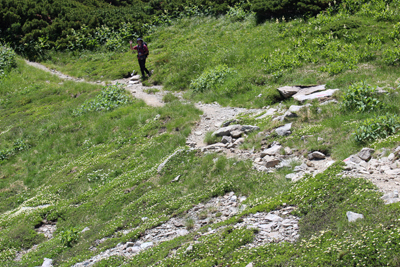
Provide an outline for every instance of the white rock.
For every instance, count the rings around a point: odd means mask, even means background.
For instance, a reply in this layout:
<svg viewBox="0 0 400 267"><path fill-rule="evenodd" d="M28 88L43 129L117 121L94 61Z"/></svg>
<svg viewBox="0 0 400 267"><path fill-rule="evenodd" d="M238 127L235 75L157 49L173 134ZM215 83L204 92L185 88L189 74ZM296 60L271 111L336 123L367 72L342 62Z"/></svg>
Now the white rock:
<svg viewBox="0 0 400 267"><path fill-rule="evenodd" d="M274 214L273 214L268 214L265 218L265 220L273 222L280 222L284 220L279 216Z"/></svg>
<svg viewBox="0 0 400 267"><path fill-rule="evenodd" d="M315 159L324 159L327 157L324 154L318 151L315 151L313 152L308 155L308 159L310 160Z"/></svg>
<svg viewBox="0 0 400 267"><path fill-rule="evenodd" d="M181 176L182 175L178 175L178 176L174 178L171 182L178 182Z"/></svg>
<svg viewBox="0 0 400 267"><path fill-rule="evenodd" d="M53 261L52 259L44 258L44 263L43 261L42 267L52 267L53 265L53 263L52 265Z"/></svg>
<svg viewBox="0 0 400 267"><path fill-rule="evenodd" d="M80 232L83 233L90 230L90 228L88 227L86 227Z"/></svg>
<svg viewBox="0 0 400 267"><path fill-rule="evenodd" d="M269 168L273 168L274 167L280 163L280 160L271 156L265 156L263 159L263 160L265 163L265 167Z"/></svg>
<svg viewBox="0 0 400 267"><path fill-rule="evenodd" d="M196 131L194 134L197 136L201 136L203 133L200 131Z"/></svg>
<svg viewBox="0 0 400 267"><path fill-rule="evenodd" d="M335 92L339 90L340 89L329 89L327 90L307 95L299 95L293 96L294 99L298 101L302 102L306 100L311 100L325 97L329 97L333 95Z"/></svg>
<svg viewBox="0 0 400 267"><path fill-rule="evenodd" d="M153 246L153 242L147 242L145 243L144 243L140 245L140 249L145 249Z"/></svg>
<svg viewBox="0 0 400 267"><path fill-rule="evenodd" d="M244 267L253 267L253 263L251 262Z"/></svg>
<svg viewBox="0 0 400 267"><path fill-rule="evenodd" d="M362 219L365 217L361 214L355 213L350 211L349 210L346 214L349 222L353 222L357 220L358 219Z"/></svg>
<svg viewBox="0 0 400 267"><path fill-rule="evenodd" d="M232 143L232 137L230 136L223 136L221 142L225 144Z"/></svg>
<svg viewBox="0 0 400 267"><path fill-rule="evenodd" d="M232 125L230 126L224 127L219 129L213 133L213 135L218 136L230 136L232 131L240 130L242 126L240 125Z"/></svg>
<svg viewBox="0 0 400 267"><path fill-rule="evenodd" d="M283 136L289 135L291 132L292 123L288 123L283 126L276 129L275 131L278 135Z"/></svg>

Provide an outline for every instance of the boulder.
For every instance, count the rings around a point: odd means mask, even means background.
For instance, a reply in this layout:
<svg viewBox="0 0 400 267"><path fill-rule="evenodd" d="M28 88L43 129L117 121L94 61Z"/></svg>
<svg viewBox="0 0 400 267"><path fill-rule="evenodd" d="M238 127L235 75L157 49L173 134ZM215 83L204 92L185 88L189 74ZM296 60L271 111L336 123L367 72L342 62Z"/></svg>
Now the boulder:
<svg viewBox="0 0 400 267"><path fill-rule="evenodd" d="M290 135L291 133L291 131L292 123L288 123L283 126L276 129L275 131L278 135L283 136Z"/></svg>
<svg viewBox="0 0 400 267"><path fill-rule="evenodd" d="M315 159L324 159L327 157L324 154L318 151L315 151L313 152L308 155L308 159L310 160Z"/></svg>
<svg viewBox="0 0 400 267"><path fill-rule="evenodd" d="M285 146L284 151L286 155L291 155L293 152L291 148L290 147L286 147Z"/></svg>
<svg viewBox="0 0 400 267"><path fill-rule="evenodd" d="M251 262L244 267L253 267L253 263Z"/></svg>
<svg viewBox="0 0 400 267"><path fill-rule="evenodd" d="M357 220L358 219L362 219L365 217L361 214L355 213L350 211L349 210L346 214L349 222L353 222Z"/></svg>
<svg viewBox="0 0 400 267"><path fill-rule="evenodd" d="M358 153L358 157L363 160L365 161L369 161L371 159L372 155L375 151L374 149L370 148L364 148Z"/></svg>
<svg viewBox="0 0 400 267"><path fill-rule="evenodd" d="M303 108L307 106L303 106L293 105L289 107L289 111L294 113L298 112Z"/></svg>
<svg viewBox="0 0 400 267"><path fill-rule="evenodd" d="M275 156L276 154L280 154L279 153L282 148L283 147L279 145L275 145L270 148L266 149L263 151L262 151L260 156L263 157L265 157L267 155L271 156Z"/></svg>
<svg viewBox="0 0 400 267"><path fill-rule="evenodd" d="M232 143L232 137L230 136L223 136L221 142L224 144Z"/></svg>
<svg viewBox="0 0 400 267"><path fill-rule="evenodd" d="M285 98L288 98L294 95L298 92L299 92L301 88L296 86L285 86L277 89L281 95Z"/></svg>
<svg viewBox="0 0 400 267"><path fill-rule="evenodd" d="M237 139L234 143L234 145L239 145L244 143L244 138L241 138Z"/></svg>
<svg viewBox="0 0 400 267"><path fill-rule="evenodd" d="M232 130L231 135L233 138L238 138L242 136L243 132L241 131L233 131Z"/></svg>
<svg viewBox="0 0 400 267"><path fill-rule="evenodd" d="M241 127L241 131L247 133L260 130L261 129L257 126L249 125L244 125Z"/></svg>
<svg viewBox="0 0 400 267"><path fill-rule="evenodd" d="M263 159L264 164L265 162L265 167L269 168L273 168L274 167L280 163L280 160L276 158L269 156L265 156Z"/></svg>
<svg viewBox="0 0 400 267"><path fill-rule="evenodd" d="M240 130L242 126L240 125L229 125L231 126L224 127L219 129L213 133L213 135L218 136L230 136L232 131Z"/></svg>

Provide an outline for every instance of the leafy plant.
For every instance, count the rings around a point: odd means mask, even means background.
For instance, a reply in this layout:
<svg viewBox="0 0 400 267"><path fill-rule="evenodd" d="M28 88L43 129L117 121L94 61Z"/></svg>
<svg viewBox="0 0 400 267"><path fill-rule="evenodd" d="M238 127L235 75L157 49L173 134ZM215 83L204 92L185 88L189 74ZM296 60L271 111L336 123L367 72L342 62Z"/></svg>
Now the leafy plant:
<svg viewBox="0 0 400 267"><path fill-rule="evenodd" d="M171 93L167 93L167 94L163 96L162 100L166 103L168 103L178 100L179 98L175 96L175 95Z"/></svg>
<svg viewBox="0 0 400 267"><path fill-rule="evenodd" d="M375 93L376 89L372 87L365 82L360 82L362 83L357 83L350 86L348 90L343 93L341 106L342 110L346 111L351 110L355 110L358 112L363 112L375 110L382 108L382 103L377 99Z"/></svg>
<svg viewBox="0 0 400 267"><path fill-rule="evenodd" d="M13 68L16 67L16 55L14 51L10 48L6 46L0 45L0 78L7 72Z"/></svg>
<svg viewBox="0 0 400 267"><path fill-rule="evenodd" d="M61 237L61 242L64 246L71 247L72 247L73 243L74 243L78 240L79 234L79 233L78 229L74 228L70 228L66 230L65 230L60 233Z"/></svg>
<svg viewBox="0 0 400 267"><path fill-rule="evenodd" d="M227 17L232 21L240 21L244 20L247 15L247 13L242 7L240 4L237 4L233 7L229 7L229 9L226 14Z"/></svg>
<svg viewBox="0 0 400 267"><path fill-rule="evenodd" d="M109 111L130 102L130 99L127 94L124 88L119 84L114 85L104 86L101 92L95 99L89 101L85 101L85 103L79 108L73 111L73 115L77 116L87 112L98 111L104 110Z"/></svg>
<svg viewBox="0 0 400 267"><path fill-rule="evenodd" d="M386 138L386 137L394 134L400 127L399 117L392 115L388 115L382 116L375 118L366 119L356 130L353 134L357 143L366 143L381 138Z"/></svg>
<svg viewBox="0 0 400 267"><path fill-rule="evenodd" d="M224 83L225 79L230 75L232 75L236 73L236 71L230 68L226 65L219 65L213 69L207 70L201 74L201 76L191 82L190 87L194 92L198 93L203 92L214 89L219 85Z"/></svg>
<svg viewBox="0 0 400 267"><path fill-rule="evenodd" d="M12 148L9 149L5 149L0 151L0 161L5 160L18 153L29 148L29 145L25 143L25 141L21 139L15 141Z"/></svg>

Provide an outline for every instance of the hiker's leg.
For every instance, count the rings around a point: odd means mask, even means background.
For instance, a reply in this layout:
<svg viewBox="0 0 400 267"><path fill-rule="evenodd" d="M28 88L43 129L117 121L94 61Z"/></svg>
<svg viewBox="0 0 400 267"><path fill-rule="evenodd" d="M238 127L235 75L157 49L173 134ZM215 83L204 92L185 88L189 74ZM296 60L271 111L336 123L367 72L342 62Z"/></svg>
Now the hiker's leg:
<svg viewBox="0 0 400 267"><path fill-rule="evenodd" d="M146 58L143 59L143 64L144 70L150 77L151 75L149 71L145 66L146 62Z"/></svg>
<svg viewBox="0 0 400 267"><path fill-rule="evenodd" d="M145 64L144 60L139 59L138 61L139 63L140 68L142 75L143 78L145 78Z"/></svg>

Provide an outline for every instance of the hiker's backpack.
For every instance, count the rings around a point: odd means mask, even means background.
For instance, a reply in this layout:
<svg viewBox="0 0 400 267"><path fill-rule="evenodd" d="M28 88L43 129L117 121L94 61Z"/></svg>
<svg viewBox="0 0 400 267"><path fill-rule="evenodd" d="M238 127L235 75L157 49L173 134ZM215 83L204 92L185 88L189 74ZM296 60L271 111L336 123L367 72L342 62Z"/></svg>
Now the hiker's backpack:
<svg viewBox="0 0 400 267"><path fill-rule="evenodd" d="M146 57L150 54L148 46L146 42L143 42L143 45L147 45L146 46L148 50L148 53Z"/></svg>

